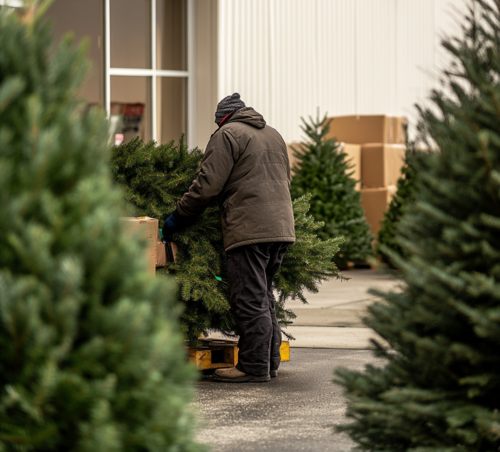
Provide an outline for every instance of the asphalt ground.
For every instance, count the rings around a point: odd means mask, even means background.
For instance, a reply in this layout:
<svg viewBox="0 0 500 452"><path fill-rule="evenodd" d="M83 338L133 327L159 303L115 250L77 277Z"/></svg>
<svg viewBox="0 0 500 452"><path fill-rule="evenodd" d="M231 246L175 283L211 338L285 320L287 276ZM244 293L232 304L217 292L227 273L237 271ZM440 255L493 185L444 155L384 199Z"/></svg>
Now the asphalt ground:
<svg viewBox="0 0 500 452"><path fill-rule="evenodd" d="M336 433L334 427L348 422L345 416L347 402L343 394L343 388L333 383L334 370L339 367L362 370L367 363L378 363L368 349L372 338L380 339L375 332L366 327L361 319L366 315L366 308L377 299L367 291L374 287L385 291L398 290L399 283L382 272L371 270L354 270L345 272L350 281L331 280L324 283L317 294L306 294L309 304L305 305L296 299L286 303L297 315L293 325L286 330L297 339L291 342L291 362L282 363L278 378L263 384L234 384L213 382L210 376L205 376L197 384L197 397L194 406L197 410L203 426L198 433L199 441L211 444L213 452L261 451L288 452L302 451L319 452L350 452L355 445L346 434Z"/></svg>
<svg viewBox="0 0 500 452"><path fill-rule="evenodd" d="M347 402L343 395L343 388L333 382L334 370L339 367L362 370L367 363L377 363L370 350L340 349L324 349L292 348L290 361L281 364L278 377L267 383L220 383L213 381L211 376L206 375L196 384L197 396L193 405L199 414L202 427L198 432L198 441L210 444L212 452L263 451L286 452L306 451L313 452L336 451L347 452L352 450L354 444L346 434L335 432L334 426L346 423L345 413Z"/></svg>

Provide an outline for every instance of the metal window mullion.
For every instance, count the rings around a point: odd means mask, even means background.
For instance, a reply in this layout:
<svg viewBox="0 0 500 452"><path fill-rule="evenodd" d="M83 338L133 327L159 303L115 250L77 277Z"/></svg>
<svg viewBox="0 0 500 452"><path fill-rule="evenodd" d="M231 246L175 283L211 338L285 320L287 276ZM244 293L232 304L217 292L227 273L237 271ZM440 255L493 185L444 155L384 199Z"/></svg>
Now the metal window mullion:
<svg viewBox="0 0 500 452"><path fill-rule="evenodd" d="M110 108L111 100L110 87L111 81L110 58L110 0L104 0L104 59L105 59L104 63L105 73L104 77L105 111L109 119L111 113Z"/></svg>
<svg viewBox="0 0 500 452"><path fill-rule="evenodd" d="M156 54L156 0L151 0L151 65L152 69L151 80L151 97L152 95L151 103L152 139L157 141L157 76L156 71L157 67Z"/></svg>
<svg viewBox="0 0 500 452"><path fill-rule="evenodd" d="M160 70L147 69L131 68L110 68L110 74L120 76L146 76L153 77L151 76L162 77L173 77L184 78L188 77L189 73L188 71L182 71Z"/></svg>
<svg viewBox="0 0 500 452"><path fill-rule="evenodd" d="M157 70L155 71L158 76L167 77L188 77L190 73L190 71L185 71L165 70Z"/></svg>

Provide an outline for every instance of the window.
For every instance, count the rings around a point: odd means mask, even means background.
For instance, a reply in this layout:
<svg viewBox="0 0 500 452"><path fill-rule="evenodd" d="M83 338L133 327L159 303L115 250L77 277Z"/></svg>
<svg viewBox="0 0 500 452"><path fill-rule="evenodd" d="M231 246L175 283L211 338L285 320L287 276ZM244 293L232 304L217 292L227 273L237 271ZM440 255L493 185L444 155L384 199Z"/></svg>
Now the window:
<svg viewBox="0 0 500 452"><path fill-rule="evenodd" d="M182 133L186 134L188 127L187 108L189 76L187 35L190 0L105 0L106 32L110 44L106 60L107 73L106 78L107 91L106 107L110 115L115 141L126 140L137 135L144 139L155 139L159 144L179 139ZM125 125L120 133L120 124Z"/></svg>
<svg viewBox="0 0 500 452"><path fill-rule="evenodd" d="M90 105L99 104L105 108L110 118L110 132L117 142L139 136L144 140L154 139L159 143L165 143L173 139L177 141L182 133L193 133L194 123L188 119L188 100L194 100L191 58L193 54L188 45L194 45L193 40L188 40L188 31L194 32L188 25L193 18L194 0L55 0L47 14L53 20L55 37L59 41L67 32L72 32L77 43L86 37L89 47L88 55L92 63L92 69L80 93Z"/></svg>
<svg viewBox="0 0 500 452"><path fill-rule="evenodd" d="M47 13L48 18L52 21L54 38L57 42L64 36L69 33L73 34L75 43L79 43L83 39L87 39L88 49L87 57L91 60L92 65L86 80L80 90L80 95L87 100L89 105L93 105L98 104L104 107L104 49L103 40L104 22L102 0L58 0L52 3Z"/></svg>

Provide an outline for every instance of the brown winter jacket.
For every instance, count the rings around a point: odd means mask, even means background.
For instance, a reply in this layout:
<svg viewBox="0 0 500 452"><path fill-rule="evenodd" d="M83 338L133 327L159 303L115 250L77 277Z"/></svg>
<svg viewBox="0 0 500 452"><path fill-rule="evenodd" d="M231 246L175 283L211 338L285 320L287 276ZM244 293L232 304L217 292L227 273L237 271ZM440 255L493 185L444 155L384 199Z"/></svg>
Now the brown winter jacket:
<svg viewBox="0 0 500 452"><path fill-rule="evenodd" d="M294 219L290 191L290 169L286 146L280 134L274 129L266 125L264 118L252 108L246 107L235 112L212 136L208 144L202 160L200 173L187 192L177 204L177 210L180 215L187 217L194 217L200 214L213 198L218 196L221 209L224 244L226 251L244 245L266 242L295 242Z"/></svg>

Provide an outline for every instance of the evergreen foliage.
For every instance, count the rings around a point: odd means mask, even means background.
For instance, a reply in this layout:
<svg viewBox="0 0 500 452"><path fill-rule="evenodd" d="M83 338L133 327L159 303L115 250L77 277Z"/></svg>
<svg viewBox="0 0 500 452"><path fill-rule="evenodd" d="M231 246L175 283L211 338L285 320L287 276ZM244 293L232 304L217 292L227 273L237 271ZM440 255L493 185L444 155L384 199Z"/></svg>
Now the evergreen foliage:
<svg viewBox="0 0 500 452"><path fill-rule="evenodd" d="M417 151L412 143L407 143L407 147L405 158L405 163L403 167L401 176L397 182L397 191L390 203L388 209L384 214L384 219L381 223L381 227L378 234L378 238L375 248L375 254L385 264L392 268L395 268L389 255L385 250L388 249L405 259L409 258L409 254L403 250L397 240L397 228L407 206L412 202L416 183L417 174L417 166L424 165L425 154L421 151Z"/></svg>
<svg viewBox="0 0 500 452"><path fill-rule="evenodd" d="M419 168L414 201L408 206L398 228L399 242L408 259L393 255L393 262L401 271L404 284L399 292L381 294L385 301L371 306L367 323L388 342L392 351L377 347L377 355L385 358L385 366L368 366L364 373L340 371L336 379L346 387L351 402L347 412L354 422L343 427L357 442L362 450L379 451L451 452L466 451L488 452L500 450L500 225L500 20L500 1L478 0L471 4L462 38L446 40L443 44L453 57L453 64L444 75L444 89L432 93L433 109L422 109L420 130L427 142L436 144L441 152L430 155L424 168Z"/></svg>
<svg viewBox="0 0 500 452"><path fill-rule="evenodd" d="M181 331L174 322L179 312L174 306L175 284L166 280L156 280L147 274L143 260L143 242L125 238L122 230L123 194L113 181L108 166L108 126L103 114L97 110L84 114L84 105L77 98L78 89L86 73L85 49L81 45L75 50L69 37L54 50L49 26L33 8L14 12L6 7L0 10L0 378L0 450L5 452L54 451L101 452L120 451L199 451L193 440L193 420L187 407L192 393L188 383L195 377L194 371L185 361Z"/></svg>
<svg viewBox="0 0 500 452"><path fill-rule="evenodd" d="M297 160L293 168L294 174L292 179L291 190L292 198L298 198L308 193L312 193L310 214L317 220L325 223L324 228L320 229L317 234L323 240L341 236L345 237L346 241L341 248L341 252L334 258L337 265L346 266L348 261L357 262L365 261L372 253L371 245L373 237L361 206L361 193L355 190L356 181L352 177L353 173L347 159L347 154L343 152L338 142L334 139L326 139L330 128L330 121L326 121L326 116L322 119L316 118L308 123L302 118L303 124L302 129L307 136L309 141L301 143L298 149L294 149Z"/></svg>
<svg viewBox="0 0 500 452"><path fill-rule="evenodd" d="M178 246L177 263L159 271L172 273L179 283L180 296L186 307L181 317L183 328L192 345L196 345L196 341L201 332L216 330L229 334L237 329L230 309L226 262L222 238L222 228L218 200L214 199L212 203L192 225L174 235L174 241ZM198 174L203 153L198 148L189 153L182 137L178 144L173 141L163 145L134 139L115 148L112 152L111 165L117 181L126 187L126 200L132 205L137 215L146 215L157 218L162 222L175 208L177 202L188 189ZM275 278L275 283L279 296L277 303L277 315L281 325L286 326L296 316L284 307L286 299L297 298L306 303L304 291L317 292L320 282L339 275L333 259L344 239L340 238L323 241L315 236L322 224L308 215L310 197L305 196L294 201L294 211L297 242L291 246L284 259L281 270Z"/></svg>

